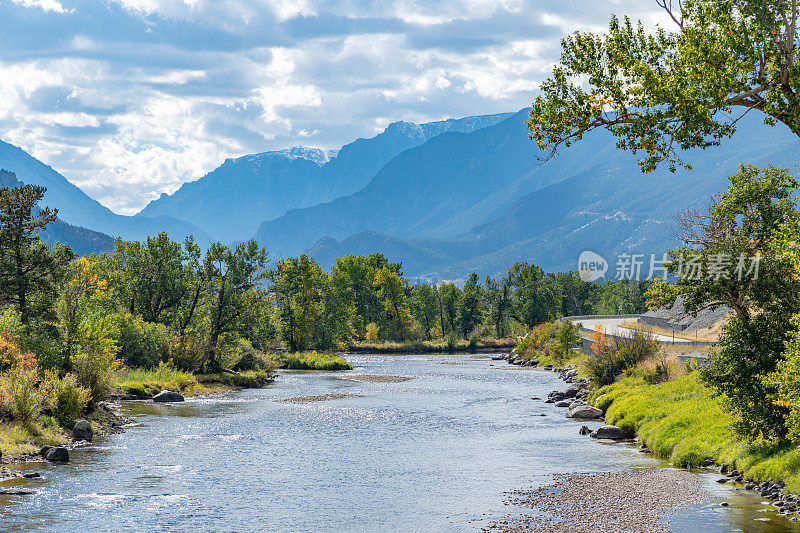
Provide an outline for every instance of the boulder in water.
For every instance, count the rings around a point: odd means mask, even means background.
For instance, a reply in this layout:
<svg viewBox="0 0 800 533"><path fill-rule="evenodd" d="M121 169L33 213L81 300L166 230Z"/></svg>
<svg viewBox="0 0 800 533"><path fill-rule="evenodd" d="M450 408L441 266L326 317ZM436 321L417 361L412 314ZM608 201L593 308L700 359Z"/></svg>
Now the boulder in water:
<svg viewBox="0 0 800 533"><path fill-rule="evenodd" d="M155 402L163 403L172 402L182 402L186 399L179 393L173 391L163 390L151 399Z"/></svg>

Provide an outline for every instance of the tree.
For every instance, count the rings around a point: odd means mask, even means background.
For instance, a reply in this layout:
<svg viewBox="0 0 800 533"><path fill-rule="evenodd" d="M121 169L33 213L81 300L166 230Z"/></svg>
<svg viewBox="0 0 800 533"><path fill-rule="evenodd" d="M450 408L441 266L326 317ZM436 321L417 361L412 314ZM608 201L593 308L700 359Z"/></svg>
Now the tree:
<svg viewBox="0 0 800 533"><path fill-rule="evenodd" d="M561 64L555 67L552 76L541 85L541 94L533 102L528 123L531 138L544 150L549 147L552 156L560 145L569 146L594 129L605 128L618 138L617 147L645 154L639 163L644 171L650 171L666 160L672 170L682 163L677 151L719 145L723 138L731 136L741 115L755 109L765 114L767 123L783 122L795 134L800 135L800 60L798 56L798 0L655 0L668 13L675 25L673 32L660 28L649 34L642 24L612 17L607 34L576 33L562 40ZM738 117L734 117L734 108L743 110Z"/></svg>
<svg viewBox="0 0 800 533"><path fill-rule="evenodd" d="M741 167L739 173L730 177L731 185L725 193L711 201L708 214L687 213L681 220L685 245L669 252L671 259L664 266L679 278L672 285L661 281L648 294L651 306L672 304L677 296L682 297L686 310L695 313L701 309L726 305L735 313L724 325L718 349L701 371L703 379L722 394L737 417L737 428L747 435L782 438L786 433L786 408L768 400L776 391L765 379L784 357L784 342L794 328L792 317L800 310L800 279L795 274L790 256L777 250L776 234L799 217L792 194L797 182L786 170L772 167L761 170L754 167Z"/></svg>
<svg viewBox="0 0 800 533"><path fill-rule="evenodd" d="M440 314L442 334L445 335L448 333L457 331L457 323L458 311L460 304L461 292L454 283L444 283L439 286L438 292L440 303Z"/></svg>
<svg viewBox="0 0 800 533"><path fill-rule="evenodd" d="M0 188L0 293L4 302L14 305L18 309L22 323L28 325L31 318L38 318L51 312L57 296L57 285L65 275L67 267L74 256L68 246L58 245L51 250L39 239L39 233L57 217L57 211L49 208L38 209L37 204L43 198L46 188L32 185L12 188Z"/></svg>
<svg viewBox="0 0 800 533"><path fill-rule="evenodd" d="M406 339L411 325L412 319L405 292L405 280L396 272L392 270L387 266L383 266L376 274L375 285L382 301L389 321L392 337L401 341Z"/></svg>
<svg viewBox="0 0 800 533"><path fill-rule="evenodd" d="M563 316L576 316L592 314L593 310L593 305L598 296L600 285L593 283L588 283L583 281L573 269L568 272L560 272L556 274L556 281L560 288L560 292L562 296L562 307L561 312Z"/></svg>
<svg viewBox="0 0 800 533"><path fill-rule="evenodd" d="M424 283L418 283L413 287L410 302L411 312L416 319L426 339L431 341L432 335L431 333L435 325L440 312L436 290L429 285Z"/></svg>
<svg viewBox="0 0 800 533"><path fill-rule="evenodd" d="M473 329L482 322L482 288L478 281L478 277L476 273L472 273L465 284L463 290L459 308L458 319L461 333L463 338L468 338Z"/></svg>
<svg viewBox="0 0 800 533"><path fill-rule="evenodd" d="M509 283L515 290L512 308L511 316L519 322L532 327L557 317L561 308L560 294L553 274L545 273L541 267L523 262L517 262L509 269L508 276Z"/></svg>
<svg viewBox="0 0 800 533"><path fill-rule="evenodd" d="M485 302L489 320L494 324L497 338L505 338L508 332L508 318L510 310L511 300L511 292L507 277L502 277L497 281L488 276L485 278Z"/></svg>
<svg viewBox="0 0 800 533"><path fill-rule="evenodd" d="M233 250L218 243L213 243L205 255L205 269L208 274L210 297L210 322L208 346L208 366L213 370L218 364L218 345L220 336L226 333L237 333L241 325L241 317L246 311L245 306L247 302L246 294L262 284L266 276L264 269L269 261L265 249L259 247L255 239L240 244Z"/></svg>
<svg viewBox="0 0 800 533"><path fill-rule="evenodd" d="M169 239L166 233L162 232L155 237L148 237L144 244L137 241L128 242L117 239L115 250L119 268L125 282L124 291L129 302L128 311L134 315L141 315L144 320L150 322L170 322L179 309L180 303L186 294L184 261L190 258L184 252L180 244ZM188 253L199 252L193 248L194 241L187 241Z"/></svg>
<svg viewBox="0 0 800 533"><path fill-rule="evenodd" d="M274 296L279 318L279 329L282 337L287 342L290 351L299 351L311 347L317 324L324 310L324 274L314 260L304 254L297 258L290 258L280 262L269 274L272 283L270 289Z"/></svg>

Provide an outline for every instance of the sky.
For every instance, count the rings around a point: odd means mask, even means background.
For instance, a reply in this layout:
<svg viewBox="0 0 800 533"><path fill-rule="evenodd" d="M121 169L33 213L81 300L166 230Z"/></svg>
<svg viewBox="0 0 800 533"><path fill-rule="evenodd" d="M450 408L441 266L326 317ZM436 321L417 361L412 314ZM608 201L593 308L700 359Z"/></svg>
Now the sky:
<svg viewBox="0 0 800 533"><path fill-rule="evenodd" d="M335 149L357 138L374 136L395 120L422 122L482 114L516 111L529 105L560 54L560 38L574 31L604 31L612 13L666 25L653 0L330 0L0 0L0 139L20 147L56 169L90 195L119 214L134 214L163 192L172 193L184 182L195 180L220 165L226 158L295 146Z"/></svg>

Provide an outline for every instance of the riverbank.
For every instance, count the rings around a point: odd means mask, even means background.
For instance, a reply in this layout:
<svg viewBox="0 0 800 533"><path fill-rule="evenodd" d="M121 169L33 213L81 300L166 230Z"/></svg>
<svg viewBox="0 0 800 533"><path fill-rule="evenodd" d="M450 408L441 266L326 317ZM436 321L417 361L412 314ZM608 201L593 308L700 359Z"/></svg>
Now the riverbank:
<svg viewBox="0 0 800 533"><path fill-rule="evenodd" d="M417 341L395 342L371 342L363 341L350 343L348 351L355 354L384 354L393 355L449 353L501 353L508 352L514 349L517 343L515 339L482 339L473 341L463 340L458 340L454 342L443 341Z"/></svg>
<svg viewBox="0 0 800 533"><path fill-rule="evenodd" d="M800 468L800 448L797 444L746 440L733 431L734 420L719 396L699 381L699 373L690 366L672 367L672 378L660 383L648 382L645 362L642 367L612 384L594 391L587 399L605 425L605 432L614 440L635 439L640 445L640 451L666 460L676 467L702 469L707 472L719 472L718 483L756 493L761 501L770 503L767 509L784 516L789 523L800 520ZM557 372L570 383L585 382L585 355L575 355L568 364L560 364L547 357L535 363L533 358L520 358L512 355L505 358L512 364ZM572 412L575 405L583 403L582 399L570 394L566 393L551 393L547 401ZM504 531L541 531L522 518L504 521L495 526ZM528 492L529 497L518 501L549 513L547 494L542 492ZM557 516L569 524L583 516L582 505L570 506L568 500ZM602 509L605 501L589 495L590 505ZM599 437L598 433L582 427L579 434ZM564 479L557 483L559 495L565 490ZM567 478L579 486L578 478ZM662 531L657 527L643 531ZM584 531L574 527L563 530ZM594 527L585 531L605 530Z"/></svg>

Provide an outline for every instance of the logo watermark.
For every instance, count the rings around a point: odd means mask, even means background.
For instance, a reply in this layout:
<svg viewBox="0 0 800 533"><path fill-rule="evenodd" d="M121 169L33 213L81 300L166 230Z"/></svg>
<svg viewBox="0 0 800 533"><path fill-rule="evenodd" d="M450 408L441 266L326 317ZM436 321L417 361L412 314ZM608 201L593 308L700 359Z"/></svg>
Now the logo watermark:
<svg viewBox="0 0 800 533"><path fill-rule="evenodd" d="M630 279L634 280L679 278L693 280L705 279L718 281L723 279L754 280L758 278L762 257L759 253L752 257L742 253L736 256L724 253L706 254L696 253L682 254L676 257L670 257L666 254L649 254L621 253L615 257L615 280ZM588 250L582 252L578 259L578 275L584 282L592 282L604 277L608 270L610 262L598 253Z"/></svg>
<svg viewBox="0 0 800 533"><path fill-rule="evenodd" d="M595 281L604 276L608 269L608 263L603 257L596 253L591 251L585 251L580 254L578 262L578 274L581 280L585 282L590 282Z"/></svg>

